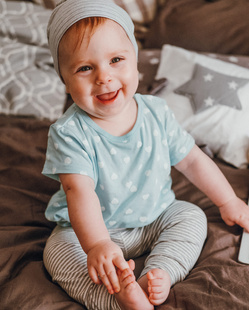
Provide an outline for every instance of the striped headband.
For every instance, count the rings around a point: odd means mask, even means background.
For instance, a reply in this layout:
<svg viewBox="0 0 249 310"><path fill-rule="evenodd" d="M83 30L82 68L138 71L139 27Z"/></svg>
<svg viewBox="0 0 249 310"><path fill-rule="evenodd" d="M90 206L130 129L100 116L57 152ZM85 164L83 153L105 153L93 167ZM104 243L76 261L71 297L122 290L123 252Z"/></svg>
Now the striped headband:
<svg viewBox="0 0 249 310"><path fill-rule="evenodd" d="M130 17L127 12L117 5L112 2L108 0L67 0L61 2L53 11L49 20L47 29L48 43L54 62L54 67L60 77L58 58L58 49L60 41L62 37L69 28L78 21L85 18L90 17L102 17L110 19L118 23L125 31L130 40L134 47L137 56L138 53L138 48L134 34L134 25Z"/></svg>

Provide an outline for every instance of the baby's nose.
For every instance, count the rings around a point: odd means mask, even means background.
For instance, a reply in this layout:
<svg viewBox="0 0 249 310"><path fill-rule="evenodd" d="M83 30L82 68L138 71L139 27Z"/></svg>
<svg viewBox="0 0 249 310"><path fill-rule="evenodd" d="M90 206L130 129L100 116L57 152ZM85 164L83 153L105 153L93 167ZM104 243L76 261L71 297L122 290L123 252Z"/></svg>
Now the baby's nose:
<svg viewBox="0 0 249 310"><path fill-rule="evenodd" d="M96 83L97 85L101 85L109 83L111 80L111 76L109 71L105 70L99 70L96 78Z"/></svg>

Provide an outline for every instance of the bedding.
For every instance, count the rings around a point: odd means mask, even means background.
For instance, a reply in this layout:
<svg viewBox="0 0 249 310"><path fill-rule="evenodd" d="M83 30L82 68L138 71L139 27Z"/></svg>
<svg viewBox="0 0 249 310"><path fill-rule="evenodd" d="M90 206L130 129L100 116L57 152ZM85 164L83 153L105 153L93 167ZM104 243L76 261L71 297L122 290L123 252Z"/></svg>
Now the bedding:
<svg viewBox="0 0 249 310"><path fill-rule="evenodd" d="M51 122L47 120L42 120L20 117L10 117L2 115L0 119L0 147L1 151L0 172L0 194L1 200L0 235L0 291L1 309L5 310L20 309L59 309L85 309L80 305L70 299L57 284L53 284L43 265L42 257L44 245L54 226L44 218L44 213L47 203L51 196L58 188L58 183L41 175L41 171L45 157L48 128ZM187 200L197 204L204 210L208 219L208 236L201 255L192 271L184 281L175 285L171 290L169 297L165 304L157 309L197 309L204 310L216 309L220 310L233 309L248 309L248 290L249 266L241 264L237 260L242 230L239 226L230 227L224 224L216 207L199 191L175 170L173 170L174 188L177 198ZM249 193L249 171L245 169L237 169L215 158L215 160L233 186L238 196L246 201ZM143 257L136 260L137 267L136 271L137 275L141 269L144 259Z"/></svg>
<svg viewBox="0 0 249 310"><path fill-rule="evenodd" d="M114 2L118 5L120 6L127 11L135 23L137 23L146 24L150 22L154 19L158 5L158 4L163 2L165 0L111 0ZM62 0L34 0L35 3L40 4L47 8L53 8Z"/></svg>
<svg viewBox="0 0 249 310"><path fill-rule="evenodd" d="M18 105L27 108L11 110L13 91L0 106L0 213L0 309L7 310L17 309L28 310L61 310L66 309L79 310L85 308L70 298L51 278L44 267L42 257L45 243L55 225L44 218L45 209L52 194L58 190L59 183L45 177L41 173L45 158L48 130L50 125L72 102L62 89L63 84L54 80L56 76L52 67L46 44L43 23L50 13L48 9L31 2L17 1L0 1L1 18L0 29L0 40L8 45L9 50L15 56L8 59L15 62L8 72L4 52L8 47L0 43L0 98L6 93L1 83L2 73L12 74L12 85L15 89L17 78L29 68L34 74L27 84L23 86L23 96ZM222 220L218 210L210 200L177 171L172 169L173 187L177 198L193 202L203 209L208 219L208 236L198 261L185 280L173 286L166 303L154 308L162 310L206 310L249 309L249 295L248 291L249 265L238 263L238 255L242 231L238 226L229 227ZM233 75L240 79L248 79L249 56L199 54L168 45L161 48L144 49L139 52L139 92L165 96L180 123L184 124L190 115L194 119L205 113L213 113L209 118L203 116L198 129L201 136L207 136L210 130L203 128L204 122L208 125L211 120L217 118L212 127L222 126L222 130L217 128L214 134L220 149L223 131L230 133L232 142L239 140L244 132L239 130L239 125L234 124L234 132L229 132L230 124L226 124L226 116L228 112L234 123L236 112L245 113L245 120L249 119L249 111L243 109L249 104L245 99L248 95L247 85L239 85L243 91L238 96L242 110L236 109L221 105L194 113L189 99L184 94L178 95L173 91L191 80L196 63L205 68L213 70L225 75ZM201 140L199 145L208 153L223 172L240 198L247 202L249 190L248 148L238 149L236 145L231 146L230 151L236 157L247 152L247 161L243 160L243 167L239 168L225 158L206 140ZM54 92L47 92L46 103L42 112L37 109L41 104L38 94L39 90L33 91L33 96L29 95L29 87L36 89L38 81L43 74L57 86L60 100L56 101ZM146 255L135 260L137 277L142 268ZM31 33L38 35L35 30L30 32L27 22L37 29L37 22L41 30L39 37L32 37ZM34 57L23 58L22 50L35 49ZM16 65L19 58L28 60L27 67ZM20 29L11 27L9 21L14 22L15 18L19 20ZM29 19L20 15L29 11ZM221 112L212 108L226 108L225 112ZM52 110L53 104L58 107L55 114ZM53 0L38 1L49 3ZM203 6L208 4L204 1Z"/></svg>
<svg viewBox="0 0 249 310"><path fill-rule="evenodd" d="M149 30L144 37L144 47L149 48L160 48L165 44L173 45L194 51L227 54L249 55L249 41L248 22L249 2L246 0L220 0L216 1L194 0L165 0L163 6L158 7L158 10Z"/></svg>
<svg viewBox="0 0 249 310"><path fill-rule="evenodd" d="M166 100L168 104L174 112L176 117L181 124L195 139L198 145L206 144L218 156L227 162L239 168L247 168L248 164L249 136L249 103L248 99L249 89L249 64L244 68L234 63L228 63L222 60L207 55L203 55L170 45L164 45L162 50L160 66L157 73L156 78L168 77L168 87L163 89L158 95ZM202 106L206 105L205 99L209 105L213 105L197 114L191 103L193 99L191 99L189 93L179 95L179 90L187 85L194 84L193 73L197 65L201 68L205 68L206 72L204 75L206 79L209 70L209 79L216 74L218 81L214 82L215 87L220 82L227 78L227 83L232 83L232 86L238 86L238 89L233 90L233 94L241 109L235 109L231 106L236 103L232 95L231 90L222 92L221 86L218 89L223 100L222 104L213 104L213 98L215 97L214 88L205 89L206 85L210 86L211 81L199 78L195 90L191 90L191 94L196 101ZM234 62L235 57L231 58ZM205 98L199 99L205 95Z"/></svg>
<svg viewBox="0 0 249 310"><path fill-rule="evenodd" d="M166 100L168 104L174 112L177 119L182 125L195 139L198 145L206 144L218 156L227 162L239 168L248 168L249 133L249 102L248 98L249 90L249 63L246 64L247 68L242 67L234 63L236 58L226 57L233 60L233 63L228 63L215 57L201 54L173 46L168 45L164 45L161 56L161 60L156 78L167 78L169 83L158 95ZM209 69L209 78L215 74L219 76L218 81L214 83L215 87L220 82L226 78L228 83L233 83L231 84L239 87L232 92L241 109L235 109L231 106L236 103L232 95L231 90L223 92L219 86L220 96L224 97L222 104L215 104L197 114L191 103L192 99L189 94L175 94L187 84L191 85L196 81L193 78L193 73L197 65L206 69L205 78ZM211 81L202 82L203 80L198 79L198 85L196 85L195 90L191 90L191 94L200 104L205 105L200 100L207 100L210 105L214 97L214 90L210 89L205 89L206 85L210 85ZM199 97L205 95L207 98L200 99Z"/></svg>
<svg viewBox="0 0 249 310"><path fill-rule="evenodd" d="M66 98L65 89L59 78L52 67L52 58L48 49L46 34L46 26L51 12L40 6L31 3L8 1L0 1L0 17L1 17L0 30L0 113L15 115L35 116L39 118L48 118L53 120L62 115L63 110Z"/></svg>
<svg viewBox="0 0 249 310"><path fill-rule="evenodd" d="M195 64L191 78L184 84L178 88L173 92L189 97L195 114L217 105L223 105L235 109L242 110L241 103L239 99L238 93L243 86L249 83L249 79L245 79L217 72L217 71L204 67L198 64Z"/></svg>

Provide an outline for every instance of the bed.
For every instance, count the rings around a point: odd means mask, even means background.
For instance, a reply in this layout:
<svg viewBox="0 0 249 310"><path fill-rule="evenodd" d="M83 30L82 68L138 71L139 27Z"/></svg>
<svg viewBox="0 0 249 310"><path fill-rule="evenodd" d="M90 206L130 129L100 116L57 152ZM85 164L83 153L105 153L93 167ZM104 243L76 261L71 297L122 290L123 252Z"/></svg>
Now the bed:
<svg viewBox="0 0 249 310"><path fill-rule="evenodd" d="M71 103L71 99L66 95L64 87L56 75L47 46L45 29L51 8L56 4L52 0L36 1L0 1L0 198L0 309L45 310L86 309L70 298L50 277L43 266L43 246L55 225L45 219L44 212L49 199L58 188L58 183L41 175L45 157L48 130L51 123L58 118ZM140 83L138 92L157 95L166 99L179 121L194 137L199 146L212 158L223 172L240 198L247 202L249 193L249 42L248 23L249 2L227 0L207 1L191 0L135 1L117 0L131 15L136 25L136 34L140 44L139 61ZM194 203L203 209L208 219L208 236L198 261L185 280L173 286L165 303L155 309L207 310L249 309L249 295L248 291L249 265L238 262L238 257L242 228L237 226L229 227L222 220L218 210L209 199L173 168L172 173L173 187L177 197ZM208 76L218 77L219 83L232 77L230 91L224 91L223 84L207 90L210 98L220 90L229 95L217 101L209 100L206 105L198 104L199 96L207 91L199 77L200 72ZM136 259L136 276L141 270L145 257Z"/></svg>

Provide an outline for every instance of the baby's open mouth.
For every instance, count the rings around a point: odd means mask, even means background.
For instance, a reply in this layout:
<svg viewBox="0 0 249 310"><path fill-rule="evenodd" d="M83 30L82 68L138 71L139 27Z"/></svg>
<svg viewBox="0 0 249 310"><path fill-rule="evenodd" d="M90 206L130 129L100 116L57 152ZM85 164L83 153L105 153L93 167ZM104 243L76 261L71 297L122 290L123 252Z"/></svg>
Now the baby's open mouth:
<svg viewBox="0 0 249 310"><path fill-rule="evenodd" d="M117 98L119 91L119 90L116 91L107 93L99 95L96 96L98 100L99 100L104 103L109 104L107 103L111 103Z"/></svg>

